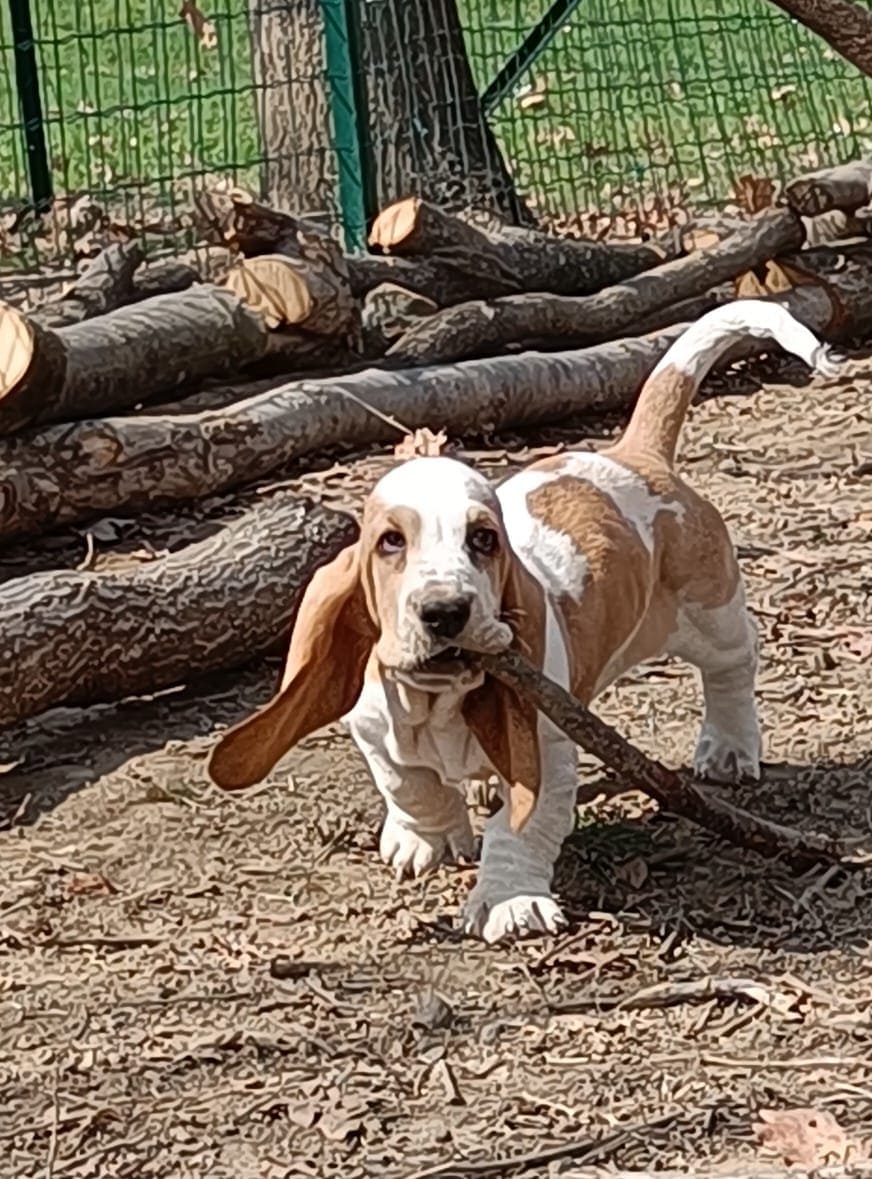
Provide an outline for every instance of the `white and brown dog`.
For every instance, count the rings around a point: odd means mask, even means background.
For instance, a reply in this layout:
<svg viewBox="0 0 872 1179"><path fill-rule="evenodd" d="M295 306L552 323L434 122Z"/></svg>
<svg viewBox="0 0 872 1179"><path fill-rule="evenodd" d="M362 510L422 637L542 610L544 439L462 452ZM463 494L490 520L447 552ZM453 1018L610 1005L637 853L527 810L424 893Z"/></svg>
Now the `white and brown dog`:
<svg viewBox="0 0 872 1179"><path fill-rule="evenodd" d="M576 747L532 707L470 665L467 652L495 652L514 645L585 704L641 660L668 652L700 669L706 711L694 761L697 774L722 783L759 776L760 736L754 694L758 642L729 535L719 512L684 483L673 467L680 427L701 381L715 361L745 336L768 337L829 376L835 364L811 332L778 305L749 299L713 311L683 333L646 381L628 427L618 444L599 453L569 452L535 463L495 487L467 465L444 457L411 459L380 479L366 502L360 540L315 574L302 600L280 689L270 703L220 739L210 759L210 775L224 789L239 789L259 781L290 748L311 732L344 716L387 805L380 855L400 874L422 874L450 855L473 855L473 839L463 788L466 780L500 774L506 804L486 825L478 880L465 908L465 929L491 942L512 934L556 930L564 919L550 888L554 863L573 822L576 792Z"/></svg>

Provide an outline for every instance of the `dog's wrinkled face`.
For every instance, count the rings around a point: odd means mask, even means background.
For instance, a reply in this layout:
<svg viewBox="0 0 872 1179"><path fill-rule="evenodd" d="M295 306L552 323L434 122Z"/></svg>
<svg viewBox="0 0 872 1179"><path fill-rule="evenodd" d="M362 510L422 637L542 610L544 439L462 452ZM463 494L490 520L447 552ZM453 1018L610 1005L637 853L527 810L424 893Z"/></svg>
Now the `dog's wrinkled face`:
<svg viewBox="0 0 872 1179"><path fill-rule="evenodd" d="M447 679L463 670L464 662L459 650L494 652L510 646L513 632L501 616L501 602L510 556L497 497L485 478L463 464L443 457L413 459L391 471L378 482L366 504L362 533L363 577L369 609L381 630L375 653L384 668L427 682Z"/></svg>

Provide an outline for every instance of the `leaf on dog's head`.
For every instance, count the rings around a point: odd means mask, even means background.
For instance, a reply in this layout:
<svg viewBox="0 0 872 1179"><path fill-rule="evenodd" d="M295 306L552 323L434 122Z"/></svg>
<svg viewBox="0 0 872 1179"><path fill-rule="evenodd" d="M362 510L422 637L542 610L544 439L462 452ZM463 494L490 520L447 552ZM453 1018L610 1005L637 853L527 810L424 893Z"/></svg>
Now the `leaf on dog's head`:
<svg viewBox="0 0 872 1179"><path fill-rule="evenodd" d="M828 1111L811 1108L757 1111L760 1121L752 1126L760 1145L781 1157L787 1165L799 1164L810 1169L829 1164L847 1162L850 1151L850 1144L844 1130Z"/></svg>
<svg viewBox="0 0 872 1179"><path fill-rule="evenodd" d="M426 427L415 430L413 434L406 434L400 443L395 446L394 455L400 458L412 458L417 456L432 457L441 455L444 451L448 436L441 429L436 435Z"/></svg>

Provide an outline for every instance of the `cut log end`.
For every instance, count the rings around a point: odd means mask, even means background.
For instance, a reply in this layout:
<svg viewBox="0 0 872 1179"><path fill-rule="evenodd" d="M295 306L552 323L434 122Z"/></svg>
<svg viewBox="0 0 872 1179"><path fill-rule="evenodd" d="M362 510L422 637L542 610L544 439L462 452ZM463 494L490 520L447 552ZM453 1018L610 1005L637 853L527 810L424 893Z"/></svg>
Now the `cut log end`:
<svg viewBox="0 0 872 1179"><path fill-rule="evenodd" d="M10 306L3 304L0 308L0 400L18 388L30 368L33 360L35 347L35 334L30 322L21 312Z"/></svg>
<svg viewBox="0 0 872 1179"><path fill-rule="evenodd" d="M402 244L415 230L422 205L421 199L417 197L410 197L391 204L380 212L373 223L369 237L369 244L388 251Z"/></svg>
<svg viewBox="0 0 872 1179"><path fill-rule="evenodd" d="M261 315L267 328L271 330L284 325L297 325L303 323L312 312L313 300L304 280L291 260L281 255L262 255L249 259L242 259L227 275L224 284L249 306Z"/></svg>

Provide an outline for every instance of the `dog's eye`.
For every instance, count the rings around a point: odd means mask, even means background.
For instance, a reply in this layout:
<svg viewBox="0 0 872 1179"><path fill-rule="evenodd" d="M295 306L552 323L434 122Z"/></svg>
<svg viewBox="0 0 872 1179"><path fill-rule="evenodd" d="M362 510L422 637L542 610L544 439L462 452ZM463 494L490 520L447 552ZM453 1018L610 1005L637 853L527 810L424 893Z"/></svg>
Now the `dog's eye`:
<svg viewBox="0 0 872 1179"><path fill-rule="evenodd" d="M469 546L473 551L486 556L493 555L497 550L499 543L499 537L495 530L483 527L470 530L467 540Z"/></svg>
<svg viewBox="0 0 872 1179"><path fill-rule="evenodd" d="M405 546L405 538L399 531L393 530L389 530L382 534L377 543L378 552L382 555L394 555L404 550Z"/></svg>

